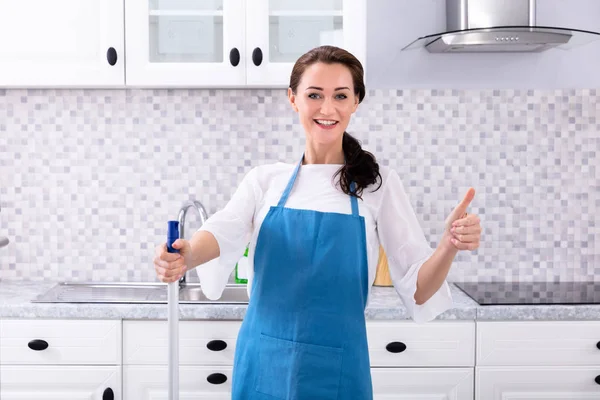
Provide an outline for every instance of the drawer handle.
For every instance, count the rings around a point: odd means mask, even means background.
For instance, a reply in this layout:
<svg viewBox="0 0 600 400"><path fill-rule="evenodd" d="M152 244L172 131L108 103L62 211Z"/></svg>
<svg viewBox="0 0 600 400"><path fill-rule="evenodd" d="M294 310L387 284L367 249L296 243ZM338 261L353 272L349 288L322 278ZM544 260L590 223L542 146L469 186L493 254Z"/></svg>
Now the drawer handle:
<svg viewBox="0 0 600 400"><path fill-rule="evenodd" d="M386 347L387 350L392 353L400 353L406 350L407 346L404 343L400 342L390 342Z"/></svg>
<svg viewBox="0 0 600 400"><path fill-rule="evenodd" d="M107 51L107 60L109 64L109 65L113 66L116 64L117 60L117 54L116 50L112 47L110 47Z"/></svg>
<svg viewBox="0 0 600 400"><path fill-rule="evenodd" d="M28 345L29 348L36 351L40 351L44 350L48 348L48 344L46 341L39 339L34 339L29 342Z"/></svg>
<svg viewBox="0 0 600 400"><path fill-rule="evenodd" d="M227 344L225 341L219 340L212 340L207 344L207 348L212 351L221 351L227 348Z"/></svg>
<svg viewBox="0 0 600 400"><path fill-rule="evenodd" d="M212 384L221 384L226 382L227 380L227 376L221 373L213 373L207 377L207 381Z"/></svg>
<svg viewBox="0 0 600 400"><path fill-rule="evenodd" d="M257 66L261 65L263 59L263 55L262 50L258 47L254 49L252 53L252 59L255 66Z"/></svg>
<svg viewBox="0 0 600 400"><path fill-rule="evenodd" d="M237 48L233 48L230 52L230 54L229 56L231 65L235 67L239 64L240 60L240 53L238 49Z"/></svg>
<svg viewBox="0 0 600 400"><path fill-rule="evenodd" d="M600 375L599 375L595 378L595 382L599 385L600 385Z"/></svg>
<svg viewBox="0 0 600 400"><path fill-rule="evenodd" d="M111 388L107 388L103 393L102 400L114 400L114 393L112 389Z"/></svg>
<svg viewBox="0 0 600 400"><path fill-rule="evenodd" d="M600 341L599 341L596 346L600 351Z"/></svg>

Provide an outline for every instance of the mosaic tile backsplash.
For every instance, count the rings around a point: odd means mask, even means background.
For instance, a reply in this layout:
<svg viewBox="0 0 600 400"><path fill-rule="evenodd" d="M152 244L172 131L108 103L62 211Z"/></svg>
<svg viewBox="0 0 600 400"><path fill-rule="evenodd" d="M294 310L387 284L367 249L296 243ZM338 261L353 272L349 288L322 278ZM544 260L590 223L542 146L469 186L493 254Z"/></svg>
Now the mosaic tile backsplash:
<svg viewBox="0 0 600 400"><path fill-rule="evenodd" d="M0 280L113 281L156 281L152 263L154 247L166 239L166 220L175 219L184 200L199 199L211 215L224 206L246 172L255 165L280 161L295 162L303 150L304 134L282 90L0 90L0 236L8 236L11 243L0 251ZM442 232L444 219L472 185L477 190L470 211L480 215L483 229L481 246L477 251L459 253L450 272L449 281L600 281L600 179L598 175L600 148L600 90L569 91L509 90L379 90L370 90L348 128L382 163L398 170L429 242L435 247ZM192 212L186 225L189 237L200 222Z"/></svg>

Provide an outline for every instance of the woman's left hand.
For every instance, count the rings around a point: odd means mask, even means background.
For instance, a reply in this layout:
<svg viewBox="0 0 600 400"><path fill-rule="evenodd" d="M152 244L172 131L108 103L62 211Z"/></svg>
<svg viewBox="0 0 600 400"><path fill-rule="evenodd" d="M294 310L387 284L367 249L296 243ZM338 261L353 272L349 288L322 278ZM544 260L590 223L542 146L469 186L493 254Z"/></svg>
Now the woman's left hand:
<svg viewBox="0 0 600 400"><path fill-rule="evenodd" d="M476 250L479 246L481 233L480 218L475 214L468 214L466 211L475 194L475 190L470 188L462 201L450 214L446 220L446 227L443 239L453 248L459 250Z"/></svg>

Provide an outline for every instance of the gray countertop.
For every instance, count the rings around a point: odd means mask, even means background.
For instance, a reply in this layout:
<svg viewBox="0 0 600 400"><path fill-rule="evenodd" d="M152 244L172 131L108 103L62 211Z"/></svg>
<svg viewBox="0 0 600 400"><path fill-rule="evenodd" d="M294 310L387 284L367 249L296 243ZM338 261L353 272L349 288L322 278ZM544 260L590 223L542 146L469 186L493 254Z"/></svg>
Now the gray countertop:
<svg viewBox="0 0 600 400"><path fill-rule="evenodd" d="M30 303L31 299L51 288L57 282L23 281L0 281L0 318L35 318L120 319L167 319L167 304L84 304L62 303ZM454 301L454 307L439 316L436 320L600 320L600 305L480 306L457 287L451 284L451 290ZM405 320L410 318L393 288L373 287L370 302L365 312L367 319L374 320ZM221 319L238 320L244 317L247 305L195 304L180 304L180 320L205 319Z"/></svg>

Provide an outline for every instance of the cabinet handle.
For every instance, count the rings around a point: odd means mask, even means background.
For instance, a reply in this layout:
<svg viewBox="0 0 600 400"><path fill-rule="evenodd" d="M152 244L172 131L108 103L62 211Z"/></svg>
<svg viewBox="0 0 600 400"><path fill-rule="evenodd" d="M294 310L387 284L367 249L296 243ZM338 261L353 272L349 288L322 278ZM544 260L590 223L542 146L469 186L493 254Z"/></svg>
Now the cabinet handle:
<svg viewBox="0 0 600 400"><path fill-rule="evenodd" d="M263 58L262 50L258 47L254 49L252 55L252 59L255 66L259 66L262 62Z"/></svg>
<svg viewBox="0 0 600 400"><path fill-rule="evenodd" d="M33 339L35 340L31 340L28 344L28 347L33 350L40 351L44 350L48 348L48 344L46 341L39 339Z"/></svg>
<svg viewBox="0 0 600 400"><path fill-rule="evenodd" d="M107 51L107 60L109 64L109 65L113 66L116 64L117 60L117 54L116 50L112 47L110 47Z"/></svg>
<svg viewBox="0 0 600 400"><path fill-rule="evenodd" d="M107 388L103 393L102 398L102 400L114 400L114 393L112 389L111 388Z"/></svg>
<svg viewBox="0 0 600 400"><path fill-rule="evenodd" d="M207 377L207 381L212 384L221 384L227 381L227 376L221 373L213 373Z"/></svg>
<svg viewBox="0 0 600 400"><path fill-rule="evenodd" d="M595 378L595 382L599 385L600 385L600 375L599 375Z"/></svg>
<svg viewBox="0 0 600 400"><path fill-rule="evenodd" d="M596 346L600 351L600 340L596 345Z"/></svg>
<svg viewBox="0 0 600 400"><path fill-rule="evenodd" d="M240 53L238 49L236 48L232 48L234 49L231 49L229 57L231 65L235 67L239 64L240 60Z"/></svg>
<svg viewBox="0 0 600 400"><path fill-rule="evenodd" d="M404 343L400 342L391 342L386 346L386 350L387 350L392 353L400 353L406 350L407 346Z"/></svg>
<svg viewBox="0 0 600 400"><path fill-rule="evenodd" d="M227 344L225 341L219 340L212 340L207 344L207 348L212 351L221 351L227 348Z"/></svg>

